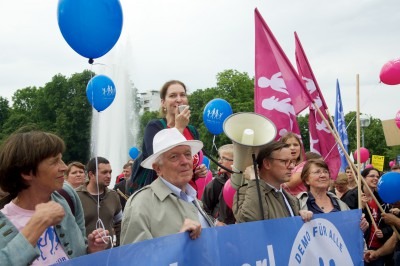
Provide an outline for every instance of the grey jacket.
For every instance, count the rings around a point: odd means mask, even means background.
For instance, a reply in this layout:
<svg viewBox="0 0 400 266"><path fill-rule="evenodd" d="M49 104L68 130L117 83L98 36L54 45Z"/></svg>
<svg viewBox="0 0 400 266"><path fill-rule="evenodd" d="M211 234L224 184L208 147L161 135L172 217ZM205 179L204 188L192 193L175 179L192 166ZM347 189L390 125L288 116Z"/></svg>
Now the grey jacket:
<svg viewBox="0 0 400 266"><path fill-rule="evenodd" d="M65 183L63 189L69 194L74 205L75 216L73 215L69 206L64 197L57 192L53 192L50 199L62 205L65 211L65 216L59 225L54 226L57 235L65 252L69 258L73 258L87 254L87 242L82 205L81 204L79 198L73 188L69 185ZM40 251L38 247L33 247L26 239L5 216L1 211L0 214L0 259L1 265L27 265L33 262L36 258L40 256Z"/></svg>
<svg viewBox="0 0 400 266"><path fill-rule="evenodd" d="M180 230L186 218L199 222L198 210L195 205L180 199L168 188L159 177L151 184L146 186L132 195L126 203L122 222L121 237L121 245L128 244L140 241L178 233ZM212 226L212 219L208 219L210 226ZM199 204L202 203L196 199Z"/></svg>
<svg viewBox="0 0 400 266"><path fill-rule="evenodd" d="M239 188L234 198L233 209L232 207L237 223L262 220L261 215L257 189L256 180L249 180L248 184ZM285 204L283 197L266 183L262 180L259 180L262 200L263 215L265 220L279 218L290 217L290 213ZM297 199L283 190L286 198L293 211L294 215L299 215L299 203Z"/></svg>

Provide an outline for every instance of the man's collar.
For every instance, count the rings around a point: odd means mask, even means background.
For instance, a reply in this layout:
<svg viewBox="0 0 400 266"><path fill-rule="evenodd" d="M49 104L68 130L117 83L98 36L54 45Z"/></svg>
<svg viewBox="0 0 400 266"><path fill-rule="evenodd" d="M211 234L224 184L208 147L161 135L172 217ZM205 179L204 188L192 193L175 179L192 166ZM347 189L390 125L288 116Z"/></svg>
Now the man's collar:
<svg viewBox="0 0 400 266"><path fill-rule="evenodd" d="M94 190L90 189L89 191L88 187L90 186L90 183L87 183L81 186L81 191L85 191L91 194L92 195L94 195L106 193L108 192L108 188L106 187L105 186L103 192L99 187L99 193L94 193L97 192L97 187L96 185Z"/></svg>
<svg viewBox="0 0 400 266"><path fill-rule="evenodd" d="M164 179L162 177L158 177L150 186L155 194L161 201L165 200L165 198L167 198L169 194L173 193L175 195L179 198L181 198L180 194L181 190ZM193 187L191 187L188 183L186 186L186 194L194 199L196 198L196 192ZM175 187L175 191L174 192L174 187Z"/></svg>
<svg viewBox="0 0 400 266"><path fill-rule="evenodd" d="M160 176L159 178L164 182L164 183L172 192L174 194L179 198L181 198L185 200L186 201L191 201L195 199L196 197L196 190L193 188L188 184L186 184L185 189L185 191L182 190L166 180Z"/></svg>
<svg viewBox="0 0 400 266"><path fill-rule="evenodd" d="M276 192L282 192L282 187L281 187L278 189L276 188L272 185L265 181L264 182L270 187L272 187L270 188Z"/></svg>

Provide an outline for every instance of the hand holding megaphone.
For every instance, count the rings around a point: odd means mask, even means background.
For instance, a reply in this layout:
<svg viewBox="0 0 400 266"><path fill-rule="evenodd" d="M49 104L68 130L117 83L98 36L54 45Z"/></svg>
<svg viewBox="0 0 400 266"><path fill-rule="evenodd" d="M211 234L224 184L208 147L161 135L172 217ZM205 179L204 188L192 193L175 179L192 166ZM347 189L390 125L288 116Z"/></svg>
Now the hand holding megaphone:
<svg viewBox="0 0 400 266"><path fill-rule="evenodd" d="M243 177L247 180L251 180L255 179L255 175L254 166L252 165L250 166L248 166L245 170L243 174Z"/></svg>

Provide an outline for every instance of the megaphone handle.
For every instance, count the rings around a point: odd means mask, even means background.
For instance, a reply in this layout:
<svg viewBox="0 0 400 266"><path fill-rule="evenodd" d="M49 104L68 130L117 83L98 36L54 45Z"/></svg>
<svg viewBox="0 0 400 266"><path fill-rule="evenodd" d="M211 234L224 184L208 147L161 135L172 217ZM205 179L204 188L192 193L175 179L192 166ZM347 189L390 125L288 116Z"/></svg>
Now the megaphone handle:
<svg viewBox="0 0 400 266"><path fill-rule="evenodd" d="M255 155L253 152L252 156L253 162L253 166L255 175L255 179L256 183L257 191L259 202L260 211L261 215L261 220L264 220L264 216L263 209L261 193L260 187L258 174L257 171L257 164Z"/></svg>

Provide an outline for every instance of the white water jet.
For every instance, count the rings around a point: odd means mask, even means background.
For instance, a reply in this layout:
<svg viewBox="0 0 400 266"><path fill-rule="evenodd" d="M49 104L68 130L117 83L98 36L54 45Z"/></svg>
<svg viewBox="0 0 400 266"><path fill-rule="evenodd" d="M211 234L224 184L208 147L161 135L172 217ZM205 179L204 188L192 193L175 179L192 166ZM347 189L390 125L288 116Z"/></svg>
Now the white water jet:
<svg viewBox="0 0 400 266"><path fill-rule="evenodd" d="M122 44L120 39L116 46L105 57L95 61L93 71L97 74L104 74L113 80L116 88L116 95L114 100L110 106L102 112L98 112L93 108L91 135L91 157L100 156L109 160L113 171L110 188L114 187L116 177L122 172L123 166L130 158L129 151L131 147L136 146L138 130L139 130L138 115L139 111L136 102L137 89L135 88L129 73L129 63L131 60L130 54L131 48L128 42Z"/></svg>

